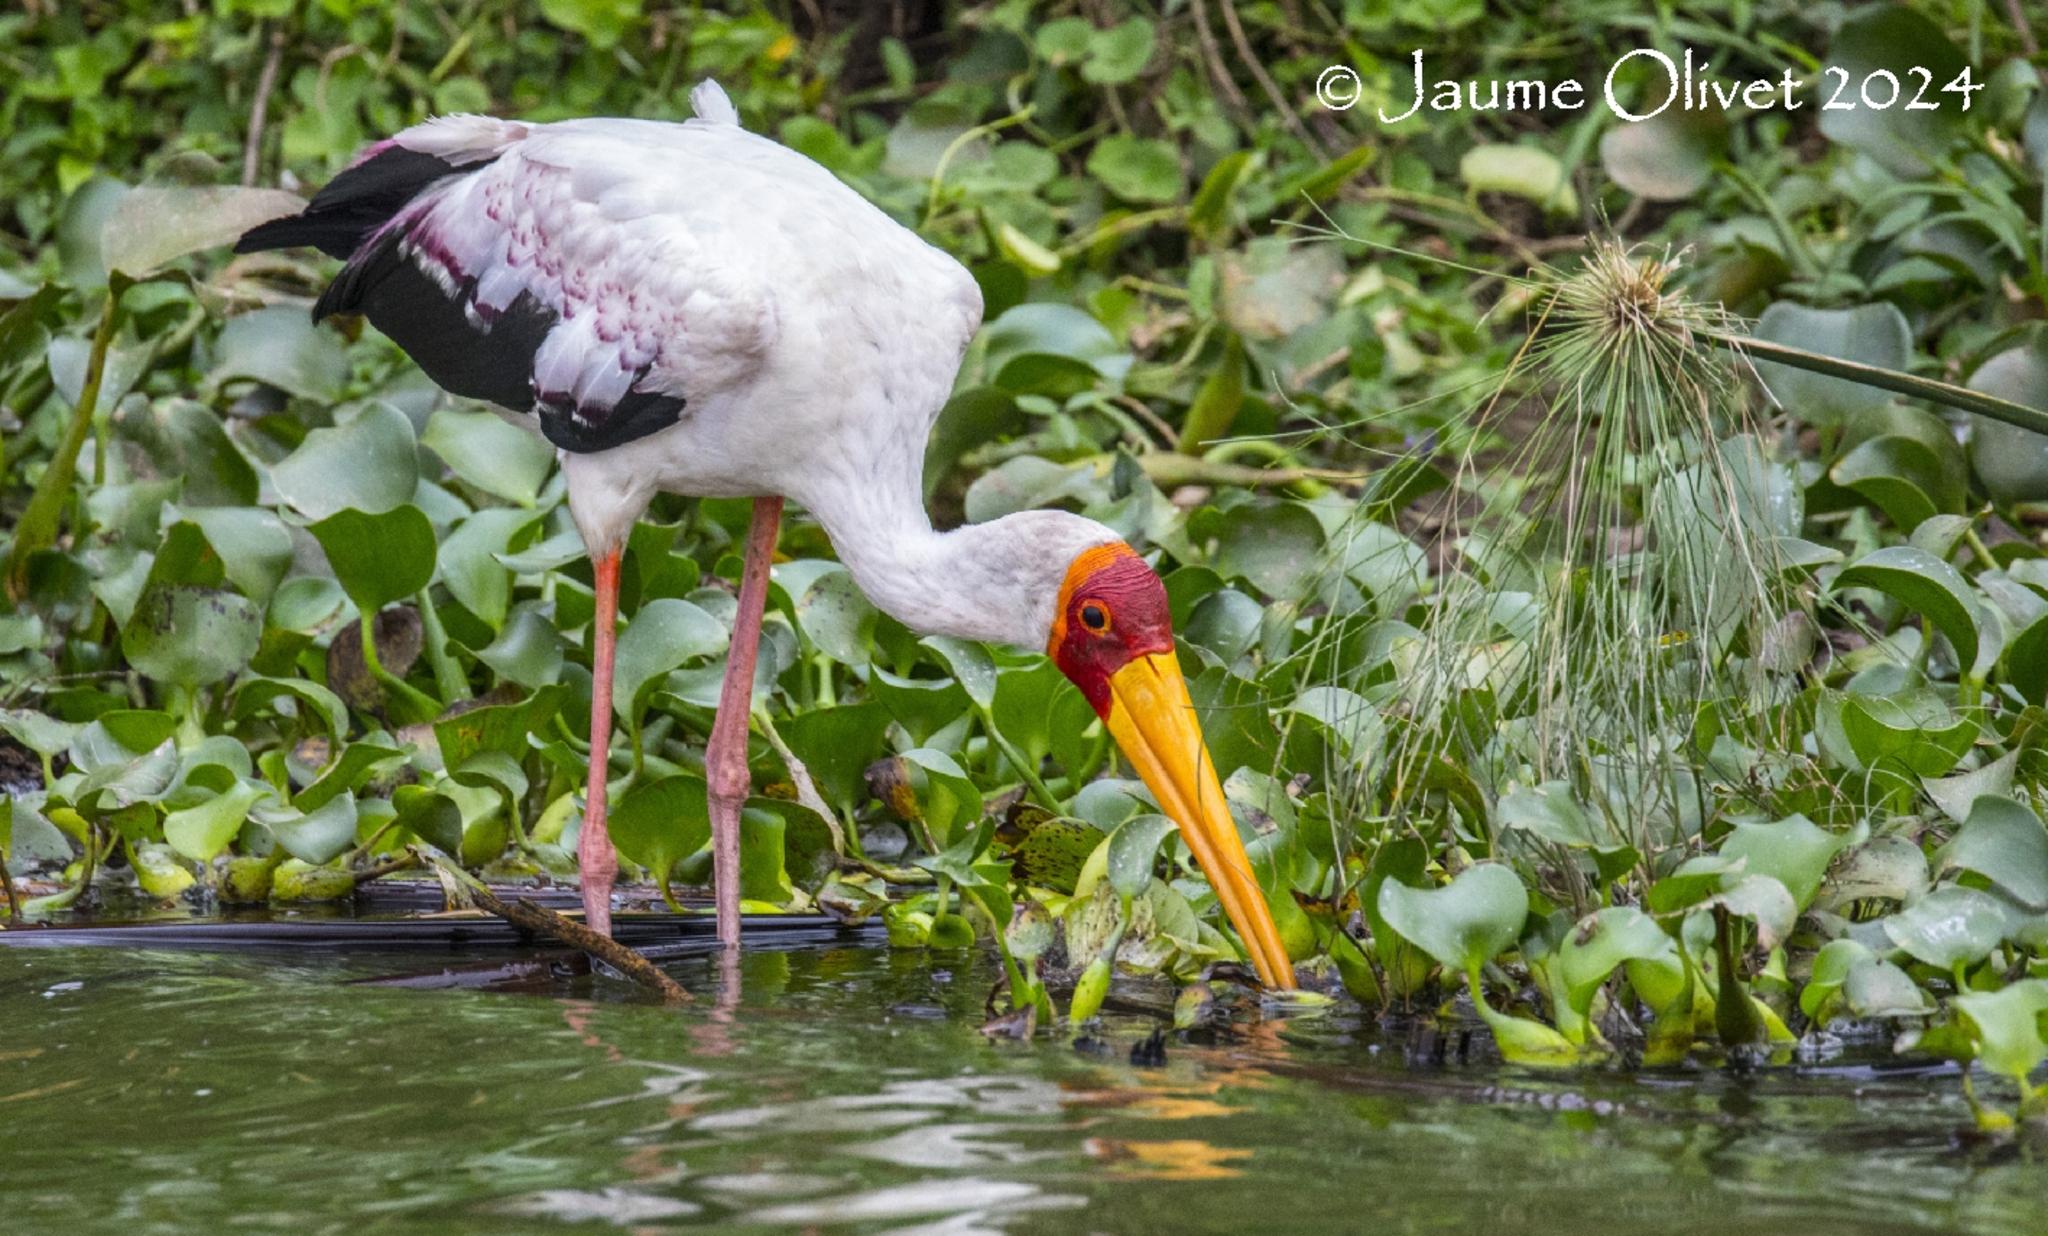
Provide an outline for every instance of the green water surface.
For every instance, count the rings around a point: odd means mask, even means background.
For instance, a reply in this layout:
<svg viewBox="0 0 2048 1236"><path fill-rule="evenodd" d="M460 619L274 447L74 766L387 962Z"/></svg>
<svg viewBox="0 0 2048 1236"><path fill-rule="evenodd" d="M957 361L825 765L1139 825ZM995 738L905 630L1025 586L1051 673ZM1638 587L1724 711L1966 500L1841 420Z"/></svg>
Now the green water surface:
<svg viewBox="0 0 2048 1236"><path fill-rule="evenodd" d="M701 957L670 966L701 998L680 1011L651 1004L620 981L542 975L510 990L405 990L352 980L440 969L446 958L149 952L77 948L0 948L0 1231L5 1233L679 1231L1149 1232L1850 1233L2048 1232L2048 1169L2029 1150L1970 1144L1956 1076L1840 1067L1751 1074L1583 1072L1546 1075L1436 1057L1425 1037L1395 1040L1345 1015L1263 1020L1167 1041L1164 1065L1133 1066L1129 1050L1158 1022L1130 1008L1109 1016L1094 1043L988 1041L979 1031L992 973L974 959L847 945L746 953L735 978Z"/></svg>

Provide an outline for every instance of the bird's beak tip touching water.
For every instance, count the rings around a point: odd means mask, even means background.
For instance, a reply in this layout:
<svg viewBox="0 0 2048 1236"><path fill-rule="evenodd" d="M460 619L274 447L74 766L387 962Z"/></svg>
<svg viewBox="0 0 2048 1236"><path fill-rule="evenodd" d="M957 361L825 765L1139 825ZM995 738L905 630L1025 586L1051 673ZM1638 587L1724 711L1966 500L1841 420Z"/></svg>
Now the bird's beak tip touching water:
<svg viewBox="0 0 2048 1236"><path fill-rule="evenodd" d="M1179 830L1212 885L1263 984L1274 989L1292 989L1295 985L1293 968L1222 791L1175 654L1170 651L1135 657L1109 676L1110 703L1104 719L1113 737Z"/></svg>

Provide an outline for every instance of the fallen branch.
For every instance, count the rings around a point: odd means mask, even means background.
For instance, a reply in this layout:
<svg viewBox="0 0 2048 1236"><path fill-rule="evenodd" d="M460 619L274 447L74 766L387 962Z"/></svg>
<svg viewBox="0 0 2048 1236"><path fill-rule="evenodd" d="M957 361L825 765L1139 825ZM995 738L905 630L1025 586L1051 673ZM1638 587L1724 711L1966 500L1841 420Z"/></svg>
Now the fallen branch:
<svg viewBox="0 0 2048 1236"><path fill-rule="evenodd" d="M549 936L604 961L633 980L657 992L669 1003L684 1003L694 999L689 992L642 954L577 922L524 898L512 903L503 901L480 883L469 890L478 906L529 932Z"/></svg>

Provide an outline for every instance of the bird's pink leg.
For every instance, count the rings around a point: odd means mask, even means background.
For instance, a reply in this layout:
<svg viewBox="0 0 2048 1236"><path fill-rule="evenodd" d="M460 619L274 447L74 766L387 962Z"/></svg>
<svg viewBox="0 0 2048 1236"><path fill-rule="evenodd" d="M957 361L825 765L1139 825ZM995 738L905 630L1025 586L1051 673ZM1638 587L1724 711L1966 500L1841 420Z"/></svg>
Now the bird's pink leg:
<svg viewBox="0 0 2048 1236"><path fill-rule="evenodd" d="M620 552L615 549L594 560L595 596L592 703L588 781L584 819L579 840L580 881L586 925L607 937L611 932L611 894L618 863L607 829L607 785L611 726Z"/></svg>
<svg viewBox="0 0 2048 1236"><path fill-rule="evenodd" d="M706 753L709 811L713 840L717 932L720 943L729 949L738 946L740 935L739 831L743 806L753 787L747 759L752 687L769 573L778 536L782 499L778 497L755 498L745 557L739 600L716 717Z"/></svg>

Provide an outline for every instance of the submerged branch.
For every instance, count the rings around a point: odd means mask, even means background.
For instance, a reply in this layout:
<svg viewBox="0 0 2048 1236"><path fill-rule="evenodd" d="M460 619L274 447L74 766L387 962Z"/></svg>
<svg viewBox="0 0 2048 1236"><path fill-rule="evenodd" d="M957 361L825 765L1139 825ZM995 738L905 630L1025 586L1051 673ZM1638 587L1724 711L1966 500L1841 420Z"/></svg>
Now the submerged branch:
<svg viewBox="0 0 2048 1236"><path fill-rule="evenodd" d="M478 884L469 890L477 905L527 931L549 936L604 961L635 981L657 992L669 1003L690 1002L693 998L689 992L642 954L573 920L524 898L510 904L499 898L486 887Z"/></svg>

